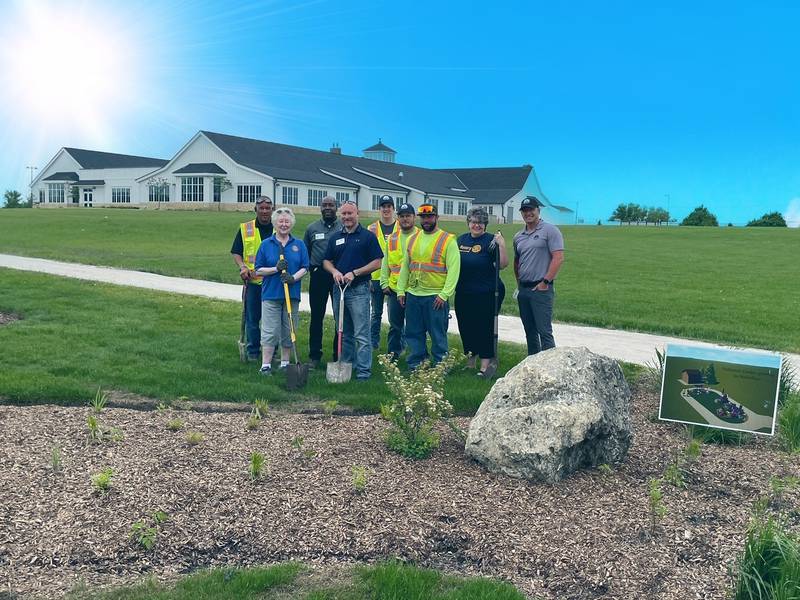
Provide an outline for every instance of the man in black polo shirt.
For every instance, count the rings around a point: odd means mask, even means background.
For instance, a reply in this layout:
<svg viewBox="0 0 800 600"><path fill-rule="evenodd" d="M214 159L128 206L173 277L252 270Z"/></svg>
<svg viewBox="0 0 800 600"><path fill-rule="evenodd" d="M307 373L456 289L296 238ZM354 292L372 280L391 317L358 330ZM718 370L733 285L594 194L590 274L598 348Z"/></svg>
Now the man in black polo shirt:
<svg viewBox="0 0 800 600"><path fill-rule="evenodd" d="M336 218L336 200L330 195L322 199L320 206L321 219L309 225L303 238L310 257L309 301L310 305L309 351L310 367L314 368L318 366L322 356L323 320L325 314L328 298L332 294L333 282L332 275L323 268L323 262L330 237L342 228L341 222ZM337 344L334 338L333 347L333 360L337 361Z"/></svg>
<svg viewBox="0 0 800 600"><path fill-rule="evenodd" d="M372 352L370 332L370 287L371 273L380 268L383 255L377 239L373 234L359 224L357 204L347 200L340 208L339 215L343 229L330 237L323 264L324 269L332 275L334 281L333 294L334 313L338 328L338 308L341 291L339 286L349 285L344 295L345 309L344 314L342 355L338 359L353 363L357 380L364 381L371 377Z"/></svg>

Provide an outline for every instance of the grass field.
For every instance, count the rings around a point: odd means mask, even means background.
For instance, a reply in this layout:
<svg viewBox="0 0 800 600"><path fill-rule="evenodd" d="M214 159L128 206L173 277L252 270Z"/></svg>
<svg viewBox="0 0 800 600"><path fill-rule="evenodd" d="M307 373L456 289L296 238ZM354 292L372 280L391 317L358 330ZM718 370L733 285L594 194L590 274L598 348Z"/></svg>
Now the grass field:
<svg viewBox="0 0 800 600"><path fill-rule="evenodd" d="M559 321L659 333L730 344L796 352L800 351L800 259L800 230L763 228L595 227L563 227L567 259L558 278L555 317ZM238 277L228 251L239 222L247 218L247 213L132 210L40 210L18 209L0 211L0 252L135 269L164 274L235 283ZM516 306L511 296L513 273L509 267L502 275L509 290L502 312L516 315ZM509 245L519 225L501 226ZM313 217L300 215L295 231L301 233ZM447 230L460 234L467 228L455 222L444 224Z"/></svg>
<svg viewBox="0 0 800 600"><path fill-rule="evenodd" d="M303 401L312 402L334 399L345 405L372 413L389 397L376 359L371 382L328 385L323 368L310 373L308 387L300 393L287 391L282 373L266 379L258 374L258 364L239 362L238 347L240 309L235 303L137 290L125 287L49 277L45 275L0 269L0 312L20 315L22 319L0 327L0 396L19 403L53 401L70 404L87 402L99 389L120 390L168 401L184 396L194 399L248 402L260 397L278 403ZM473 371L458 371L449 376L445 393L458 413L473 414L492 385L476 377ZM501 373L518 363L526 354L520 345L500 344ZM308 322L304 315L299 329L298 355L306 360ZM323 347L329 348L333 333L333 320L327 320ZM450 336L450 348L461 350L460 339Z"/></svg>

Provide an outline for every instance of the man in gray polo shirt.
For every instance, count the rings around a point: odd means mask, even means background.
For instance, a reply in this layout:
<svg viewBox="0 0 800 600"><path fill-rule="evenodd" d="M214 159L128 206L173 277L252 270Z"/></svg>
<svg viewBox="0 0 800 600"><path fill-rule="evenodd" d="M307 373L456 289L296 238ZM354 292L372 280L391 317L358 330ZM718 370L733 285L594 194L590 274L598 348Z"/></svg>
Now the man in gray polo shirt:
<svg viewBox="0 0 800 600"><path fill-rule="evenodd" d="M309 290L310 312L309 347L309 363L312 369L319 366L322 355L323 321L329 296L332 300L333 277L322 266L329 239L331 235L341 230L343 226L336 216L337 207L335 198L327 195L320 203L321 219L310 224L305 232L304 239L310 258L310 275ZM333 344L333 361L337 360L337 346L335 338Z"/></svg>
<svg viewBox="0 0 800 600"><path fill-rule="evenodd" d="M521 319L525 330L529 355L555 347L555 343L552 332L552 315L554 299L554 281L564 259L564 247L562 235L558 228L540 219L540 212L543 205L535 196L528 196L521 202L520 211L526 227L514 236L514 270L518 285L519 293L517 297Z"/></svg>

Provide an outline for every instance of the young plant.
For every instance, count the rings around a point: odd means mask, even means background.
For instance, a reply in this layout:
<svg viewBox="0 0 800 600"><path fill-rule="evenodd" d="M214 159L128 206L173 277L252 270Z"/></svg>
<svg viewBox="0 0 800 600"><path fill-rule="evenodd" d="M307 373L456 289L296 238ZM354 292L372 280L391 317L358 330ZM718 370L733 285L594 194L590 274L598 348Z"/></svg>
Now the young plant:
<svg viewBox="0 0 800 600"><path fill-rule="evenodd" d="M113 442L120 442L124 439L124 435L120 429L115 427L113 427L105 433L108 439Z"/></svg>
<svg viewBox="0 0 800 600"><path fill-rule="evenodd" d="M249 471L251 479L255 481L261 477L266 463L264 455L258 452L252 452L250 456Z"/></svg>
<svg viewBox="0 0 800 600"><path fill-rule="evenodd" d="M353 490L358 494L363 494L366 490L368 475L366 467L358 465L353 465L351 469Z"/></svg>
<svg viewBox="0 0 800 600"><path fill-rule="evenodd" d="M54 446L51 451L51 466L54 472L59 472L62 467L62 459L61 450L59 446Z"/></svg>
<svg viewBox="0 0 800 600"><path fill-rule="evenodd" d="M91 443L98 443L102 441L103 434L101 425L97 417L93 414L89 414L87 417L87 424L89 432L88 436Z"/></svg>
<svg viewBox="0 0 800 600"><path fill-rule="evenodd" d="M434 366L425 361L408 376L404 376L389 355L380 355L378 360L383 369L384 379L394 397L390 403L381 406L381 415L393 425L386 434L385 441L389 448L409 458L419 459L428 457L439 444L439 436L434 432L435 423L452 415L452 407L444 396L445 375L464 360L464 355L455 352L447 354L441 362Z"/></svg>
<svg viewBox="0 0 800 600"><path fill-rule="evenodd" d="M792 476L788 476L784 477L771 477L769 482L771 493L771 500L776 507L780 509L784 504L784 493L792 490L796 488L800 485L800 478Z"/></svg>
<svg viewBox="0 0 800 600"><path fill-rule="evenodd" d="M610 475L614 472L613 471L612 467L606 463L601 463L603 464L598 465L597 469L604 475Z"/></svg>
<svg viewBox="0 0 800 600"><path fill-rule="evenodd" d="M648 500L651 525L651 535L655 537L657 522L665 516L667 511L663 501L663 497L660 480L654 478L649 480L649 491Z"/></svg>
<svg viewBox="0 0 800 600"><path fill-rule="evenodd" d="M338 400L330 400L323 402L322 407L323 413L326 418L332 418L334 412L338 405Z"/></svg>
<svg viewBox="0 0 800 600"><path fill-rule="evenodd" d="M663 480L677 488L686 488L687 486L684 477L683 471L680 460L676 460L668 465L668 466L664 472Z"/></svg>
<svg viewBox="0 0 800 600"><path fill-rule="evenodd" d="M246 423L247 429L252 431L258 429L261 423L261 418L251 414L248 418Z"/></svg>
<svg viewBox="0 0 800 600"><path fill-rule="evenodd" d="M794 453L800 453L800 393L796 392L788 394L785 401L780 409L778 416L778 433L781 444L787 452Z"/></svg>
<svg viewBox="0 0 800 600"><path fill-rule="evenodd" d="M694 463L701 455L702 443L697 439L690 439L686 446L684 450L684 456L687 463Z"/></svg>
<svg viewBox="0 0 800 600"><path fill-rule="evenodd" d="M184 427L184 422L179 418L174 418L167 421L166 428L170 431L174 432L178 431Z"/></svg>
<svg viewBox="0 0 800 600"><path fill-rule="evenodd" d="M189 431L186 435L186 442L191 446L195 446L199 444L204 440L204 436L201 432L195 431Z"/></svg>
<svg viewBox="0 0 800 600"><path fill-rule="evenodd" d="M254 401L253 406L251 410L251 416L256 418L260 420L266 418L269 408L269 402L265 399L260 398L256 398Z"/></svg>
<svg viewBox="0 0 800 600"><path fill-rule="evenodd" d="M91 479L93 486L98 493L105 494L110 490L112 479L114 475L114 471L111 467L107 467L102 471L93 475Z"/></svg>
<svg viewBox="0 0 800 600"><path fill-rule="evenodd" d="M159 525L167 520L168 515L162 511L157 511L152 514L151 518L154 524L151 527L145 520L141 520L134 523L131 528L131 537L137 544L141 546L147 551L151 550L155 544Z"/></svg>
<svg viewBox="0 0 800 600"><path fill-rule="evenodd" d="M95 397L90 402L90 404L95 414L100 414L106 405L108 400L107 394L98 387Z"/></svg>
<svg viewBox="0 0 800 600"><path fill-rule="evenodd" d="M303 447L304 442L304 438L301 436L296 436L291 440L291 444L294 449L299 452L301 452Z"/></svg>

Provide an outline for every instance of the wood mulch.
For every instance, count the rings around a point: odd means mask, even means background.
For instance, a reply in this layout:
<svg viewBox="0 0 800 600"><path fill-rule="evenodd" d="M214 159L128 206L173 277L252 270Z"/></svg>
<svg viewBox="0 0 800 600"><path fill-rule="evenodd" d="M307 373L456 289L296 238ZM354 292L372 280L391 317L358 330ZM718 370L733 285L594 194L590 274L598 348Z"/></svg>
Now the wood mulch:
<svg viewBox="0 0 800 600"><path fill-rule="evenodd" d="M169 580L204 566L266 564L296 559L321 568L397 557L457 574L490 576L508 580L530 597L553 599L633 598L724 598L730 583L728 571L740 550L754 500L769 490L769 476L800 476L799 462L764 438L742 447L706 445L687 475L687 490L664 484L665 517L651 536L648 509L648 479L659 476L686 442L678 425L651 422L658 401L652 394L637 391L632 405L635 439L625 463L609 473L584 471L556 485L527 482L491 474L464 456L463 447L447 429L442 431L442 446L431 459L413 463L388 451L380 441L386 425L378 416L336 416L272 413L255 432L245 428L246 413L106 408L100 422L123 433L123 440L88 444L86 421L89 409L43 405L24 407L0 405L0 596L58 598L82 580L90 586L120 585L147 575ZM148 552L131 541L132 524L162 510L170 517L159 526L154 549ZM246 472L252 451L266 454L269 474L253 483ZM115 471L110 492L103 496L92 489L91 475L109 466ZM368 469L366 490L360 494L353 489L353 465ZM795 529L800 525L797 490L786 496ZM187 423L182 432L168 432L165 423L176 416ZM203 432L204 440L195 447L185 442L188 429ZM62 468L54 472L50 456L54 447L60 447ZM301 448L291 442L301 435Z"/></svg>
<svg viewBox="0 0 800 600"><path fill-rule="evenodd" d="M10 313L6 313L0 312L0 326L6 325L20 319L20 317L14 314Z"/></svg>

